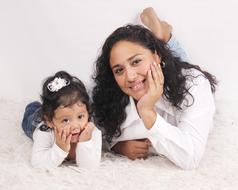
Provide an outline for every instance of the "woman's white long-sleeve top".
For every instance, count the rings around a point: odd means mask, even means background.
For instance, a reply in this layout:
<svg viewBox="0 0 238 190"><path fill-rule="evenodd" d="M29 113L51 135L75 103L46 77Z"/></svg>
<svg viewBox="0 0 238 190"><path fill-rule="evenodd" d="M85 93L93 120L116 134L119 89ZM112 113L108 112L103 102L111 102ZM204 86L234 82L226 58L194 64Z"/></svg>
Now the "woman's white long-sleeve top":
<svg viewBox="0 0 238 190"><path fill-rule="evenodd" d="M33 134L33 145L31 158L31 162L34 167L43 168L47 168L56 167L62 164L62 163L68 155L68 153L64 151L59 147L57 145L55 141L55 136L53 130L46 131L42 131L38 128L36 128ZM76 161L77 165L81 168L86 168L88 169L97 167L100 163L101 159L101 154L102 140L101 131L96 128L92 131L92 136L89 141L81 142L77 143L76 150Z"/></svg>
<svg viewBox="0 0 238 190"><path fill-rule="evenodd" d="M121 126L122 133L120 137L113 139L111 146L112 147L118 142L127 140L147 138L151 141L153 151L166 157L178 166L184 169L192 169L197 167L201 159L204 152L209 132L213 126L213 118L215 110L214 97L211 91L211 87L209 82L202 73L194 69L186 70L196 78L187 80L186 86L190 87L189 91L193 97L193 100L189 94L185 97L189 102L184 101L182 104L182 110L177 109L162 97L160 99L156 104L155 107L157 114L156 120L151 129L146 129L143 122L137 112L135 103L132 97L130 97L130 103L127 105L126 110L127 118ZM186 107L186 103L193 103L190 107Z"/></svg>

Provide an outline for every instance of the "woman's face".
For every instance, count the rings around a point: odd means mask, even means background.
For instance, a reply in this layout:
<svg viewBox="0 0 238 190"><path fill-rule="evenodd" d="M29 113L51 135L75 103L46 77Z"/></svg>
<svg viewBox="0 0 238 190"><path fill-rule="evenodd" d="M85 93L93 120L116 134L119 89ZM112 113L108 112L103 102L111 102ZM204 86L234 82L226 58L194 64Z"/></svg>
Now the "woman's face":
<svg viewBox="0 0 238 190"><path fill-rule="evenodd" d="M160 63L160 59L158 55L153 53L149 50L137 43L126 41L118 41L113 47L110 54L110 66L114 75L116 81L119 86L124 93L128 95L133 97L134 99L138 100L146 93L148 88L147 79L147 74L150 68L150 66L153 62Z"/></svg>

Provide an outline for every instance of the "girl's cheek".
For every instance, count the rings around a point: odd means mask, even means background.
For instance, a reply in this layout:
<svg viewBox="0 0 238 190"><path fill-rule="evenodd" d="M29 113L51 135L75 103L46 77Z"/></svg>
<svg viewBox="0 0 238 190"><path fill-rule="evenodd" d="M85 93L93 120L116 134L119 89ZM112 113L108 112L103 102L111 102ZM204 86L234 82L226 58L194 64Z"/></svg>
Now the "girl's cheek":
<svg viewBox="0 0 238 190"><path fill-rule="evenodd" d="M83 126L81 130L83 130L87 128L88 126L88 122L85 122L84 125L81 126Z"/></svg>

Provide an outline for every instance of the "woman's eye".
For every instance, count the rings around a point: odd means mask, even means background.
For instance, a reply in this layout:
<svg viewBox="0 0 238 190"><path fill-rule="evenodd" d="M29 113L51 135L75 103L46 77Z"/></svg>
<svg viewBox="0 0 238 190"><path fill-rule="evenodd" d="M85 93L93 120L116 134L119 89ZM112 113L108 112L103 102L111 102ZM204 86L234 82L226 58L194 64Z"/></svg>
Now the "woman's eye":
<svg viewBox="0 0 238 190"><path fill-rule="evenodd" d="M122 74L123 70L122 68L116 68L118 69L114 69L114 73L118 75Z"/></svg>
<svg viewBox="0 0 238 190"><path fill-rule="evenodd" d="M132 61L132 65L136 65L140 63L141 61L141 59L136 59Z"/></svg>

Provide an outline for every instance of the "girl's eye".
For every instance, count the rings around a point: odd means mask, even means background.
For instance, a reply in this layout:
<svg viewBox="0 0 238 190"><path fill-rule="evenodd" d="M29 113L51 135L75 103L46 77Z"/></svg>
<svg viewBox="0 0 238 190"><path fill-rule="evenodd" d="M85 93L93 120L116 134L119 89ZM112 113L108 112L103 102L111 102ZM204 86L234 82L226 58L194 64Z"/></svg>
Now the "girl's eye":
<svg viewBox="0 0 238 190"><path fill-rule="evenodd" d="M66 119L66 118L62 120L62 123L69 123L69 119Z"/></svg>
<svg viewBox="0 0 238 190"><path fill-rule="evenodd" d="M83 113L82 115L79 115L78 117L79 119L83 119L84 117Z"/></svg>
<svg viewBox="0 0 238 190"><path fill-rule="evenodd" d="M132 65L136 65L140 63L142 60L140 59L136 59L132 61Z"/></svg>

